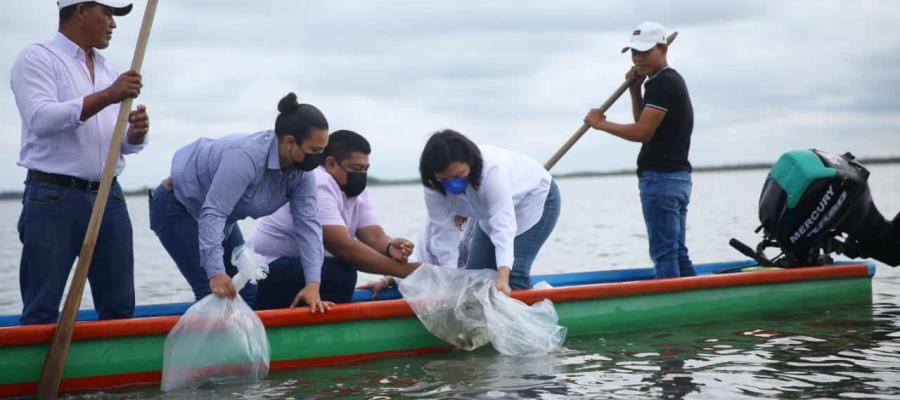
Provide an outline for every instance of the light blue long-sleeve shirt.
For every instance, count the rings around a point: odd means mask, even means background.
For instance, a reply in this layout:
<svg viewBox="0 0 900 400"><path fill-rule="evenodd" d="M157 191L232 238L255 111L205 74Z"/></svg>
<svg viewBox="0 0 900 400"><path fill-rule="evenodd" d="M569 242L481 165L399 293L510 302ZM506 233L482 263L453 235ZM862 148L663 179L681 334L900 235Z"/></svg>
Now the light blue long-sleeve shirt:
<svg viewBox="0 0 900 400"><path fill-rule="evenodd" d="M173 157L171 174L175 196L198 221L200 261L209 278L224 272L222 242L237 221L248 217L257 218L271 214L285 204L289 203L306 282L319 284L323 259L322 229L318 219L315 174L292 169L284 172L279 165L278 142L274 130L248 134L231 135L218 139L200 139L178 150Z"/></svg>

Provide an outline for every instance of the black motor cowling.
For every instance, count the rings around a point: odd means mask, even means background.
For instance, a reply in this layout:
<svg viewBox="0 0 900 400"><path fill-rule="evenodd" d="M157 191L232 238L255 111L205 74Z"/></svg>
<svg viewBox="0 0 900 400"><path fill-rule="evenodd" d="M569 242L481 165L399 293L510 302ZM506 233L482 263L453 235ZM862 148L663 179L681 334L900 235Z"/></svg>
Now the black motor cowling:
<svg viewBox="0 0 900 400"><path fill-rule="evenodd" d="M762 253L767 246L781 248L783 256L770 263L785 267L823 264L831 262L830 253L837 252L853 258L870 257L894 266L900 265L900 213L889 223L873 204L867 181L870 172L849 154L839 155L817 150L797 150L783 154L770 171L763 188L759 205L759 216L764 238L752 256L768 261ZM743 252L752 251L744 246Z"/></svg>

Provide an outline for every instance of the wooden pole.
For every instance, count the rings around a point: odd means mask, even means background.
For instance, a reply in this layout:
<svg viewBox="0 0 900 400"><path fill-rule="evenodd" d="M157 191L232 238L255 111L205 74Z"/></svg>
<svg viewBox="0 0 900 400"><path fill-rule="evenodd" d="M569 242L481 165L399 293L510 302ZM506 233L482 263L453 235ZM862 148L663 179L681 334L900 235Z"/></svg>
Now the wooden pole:
<svg viewBox="0 0 900 400"><path fill-rule="evenodd" d="M583 124L563 145L545 164L545 169L549 171L570 149L587 131L591 127L587 124ZM631 82L625 80L599 108L604 114L618 98L627 90L631 83ZM667 44L670 45L678 35L678 32L674 32L667 37Z"/></svg>
<svg viewBox="0 0 900 400"><path fill-rule="evenodd" d="M120 154L123 139L132 104L132 98L127 98L121 102L117 121L92 212L74 274L62 313L55 329L35 395L36 399L53 399L57 397L72 337L77 312L80 305L96 242L105 210L114 174ZM132 71L140 72L158 0L148 0L131 66Z"/></svg>

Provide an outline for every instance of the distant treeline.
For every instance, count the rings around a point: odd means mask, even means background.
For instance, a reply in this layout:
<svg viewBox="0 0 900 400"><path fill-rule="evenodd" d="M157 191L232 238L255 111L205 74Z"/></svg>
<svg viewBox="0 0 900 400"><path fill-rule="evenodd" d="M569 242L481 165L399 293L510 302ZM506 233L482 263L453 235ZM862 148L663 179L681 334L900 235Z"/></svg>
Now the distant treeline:
<svg viewBox="0 0 900 400"><path fill-rule="evenodd" d="M713 166L693 167L693 173L751 170L761 170L770 169L774 163L748 163L744 164L740 164ZM554 178L558 179L628 175L636 174L634 168L625 169L610 171L586 171L561 174L554 174ZM385 180L370 176L367 183L371 186L408 185L417 184L420 182L418 178ZM856 160L865 165L890 164L900 163L900 156L894 156L891 157L861 158ZM21 199L22 195L22 191L4 191L0 193L0 200L7 199ZM134 190L127 190L123 192L127 196L141 195L146 196L151 188L146 187Z"/></svg>

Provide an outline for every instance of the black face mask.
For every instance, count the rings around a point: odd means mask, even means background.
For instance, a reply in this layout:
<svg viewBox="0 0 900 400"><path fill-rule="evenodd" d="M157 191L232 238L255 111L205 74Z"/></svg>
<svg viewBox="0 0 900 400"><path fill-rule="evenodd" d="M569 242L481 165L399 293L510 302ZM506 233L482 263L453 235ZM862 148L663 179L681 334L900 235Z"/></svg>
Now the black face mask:
<svg viewBox="0 0 900 400"><path fill-rule="evenodd" d="M347 179L346 183L339 188L346 194L349 199L357 196L366 188L367 182L367 172L353 172L344 170L346 171Z"/></svg>
<svg viewBox="0 0 900 400"><path fill-rule="evenodd" d="M304 160L299 163L295 161L293 163L295 168L307 172L311 171L321 165L324 160L324 153L313 154L305 153L304 151Z"/></svg>

